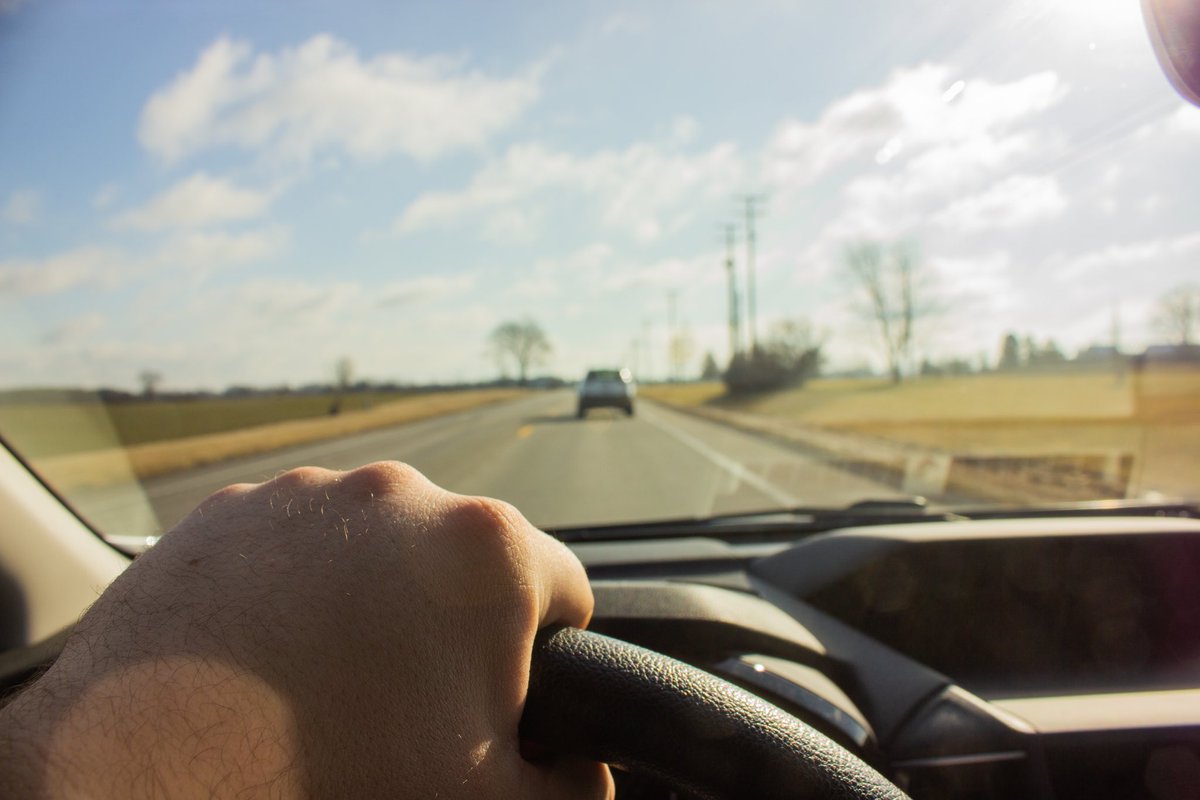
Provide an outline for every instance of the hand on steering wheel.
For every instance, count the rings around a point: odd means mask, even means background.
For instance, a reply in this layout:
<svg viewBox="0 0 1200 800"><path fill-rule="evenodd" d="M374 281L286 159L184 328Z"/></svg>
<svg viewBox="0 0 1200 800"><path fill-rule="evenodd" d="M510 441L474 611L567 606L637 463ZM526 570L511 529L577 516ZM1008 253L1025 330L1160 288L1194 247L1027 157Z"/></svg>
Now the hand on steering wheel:
<svg viewBox="0 0 1200 800"><path fill-rule="evenodd" d="M543 630L536 640L529 693L522 722L522 735L551 744L561 752L647 773L693 795L714 800L780 800L802 798L831 798L835 800L903 800L906 795L863 761L806 724L728 682L663 655L601 635L574 629Z"/></svg>

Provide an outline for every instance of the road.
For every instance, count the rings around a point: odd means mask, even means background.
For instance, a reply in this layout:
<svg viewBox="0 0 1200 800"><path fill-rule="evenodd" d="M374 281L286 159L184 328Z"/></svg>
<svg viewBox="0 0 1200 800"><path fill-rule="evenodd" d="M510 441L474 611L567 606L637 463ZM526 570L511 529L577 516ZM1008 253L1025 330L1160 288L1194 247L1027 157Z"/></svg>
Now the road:
<svg viewBox="0 0 1200 800"><path fill-rule="evenodd" d="M233 482L260 482L294 466L313 465L344 470L377 460L403 460L415 466L435 482L456 492L496 497L512 503L537 525L548 527L685 517L764 510L783 506L843 504L867 497L898 497L896 489L819 462L788 447L649 402L641 401L634 418L615 411L595 410L584 420L575 419L575 398L571 391L554 391L416 423L231 461L147 481L143 489L162 529L170 527L210 493Z"/></svg>

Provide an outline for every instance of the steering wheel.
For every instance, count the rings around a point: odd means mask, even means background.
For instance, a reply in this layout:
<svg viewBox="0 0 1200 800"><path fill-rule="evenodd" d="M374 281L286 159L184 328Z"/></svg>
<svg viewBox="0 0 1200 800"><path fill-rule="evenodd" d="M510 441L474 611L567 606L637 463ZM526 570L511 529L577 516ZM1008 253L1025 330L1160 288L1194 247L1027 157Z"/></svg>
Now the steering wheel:
<svg viewBox="0 0 1200 800"><path fill-rule="evenodd" d="M902 800L908 796L862 760L796 718L724 680L659 653L598 634L569 628L540 631L534 646L530 683L521 729L522 737L549 745L554 752L582 756L655 777L683 791L709 800L827 798L838 800Z"/></svg>

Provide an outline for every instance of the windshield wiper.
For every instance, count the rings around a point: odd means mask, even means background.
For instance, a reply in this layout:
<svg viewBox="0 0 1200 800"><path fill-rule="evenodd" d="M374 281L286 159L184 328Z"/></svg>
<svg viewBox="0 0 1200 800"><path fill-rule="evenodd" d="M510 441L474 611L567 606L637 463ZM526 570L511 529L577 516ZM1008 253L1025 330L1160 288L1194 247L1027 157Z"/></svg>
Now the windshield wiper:
<svg viewBox="0 0 1200 800"><path fill-rule="evenodd" d="M1114 500L1013 508L1004 506L948 509L930 508L924 498L916 497L862 499L843 507L797 507L703 517L681 518L647 522L552 528L548 532L565 542L612 541L643 538L675 538L699 536L737 542L778 540L844 528L888 524L995 519L1107 516L1168 516L1200 519L1200 504L1181 501Z"/></svg>
<svg viewBox="0 0 1200 800"><path fill-rule="evenodd" d="M957 513L929 508L924 498L914 496L860 500L843 507L797 507L725 514L707 517L678 518L647 522L552 528L548 532L565 542L604 541L639 538L663 538L697 536L743 541L757 537L768 540L855 526L912 522L947 521L962 519Z"/></svg>

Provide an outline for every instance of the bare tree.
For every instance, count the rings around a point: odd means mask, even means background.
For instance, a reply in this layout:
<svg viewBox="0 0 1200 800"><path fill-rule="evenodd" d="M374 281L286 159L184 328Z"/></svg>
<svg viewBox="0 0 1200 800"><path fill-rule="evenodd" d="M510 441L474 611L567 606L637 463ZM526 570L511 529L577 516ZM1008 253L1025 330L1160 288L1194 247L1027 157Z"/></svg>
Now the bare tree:
<svg viewBox="0 0 1200 800"><path fill-rule="evenodd" d="M1193 343L1197 330L1200 326L1200 288L1193 286L1179 286L1160 298L1155 315L1156 326L1175 344L1187 346Z"/></svg>
<svg viewBox="0 0 1200 800"><path fill-rule="evenodd" d="M825 334L817 330L808 320L801 318L784 318L774 321L767 331L766 348L785 364L796 365L811 354L818 354L825 343Z"/></svg>
<svg viewBox="0 0 1200 800"><path fill-rule="evenodd" d="M862 314L877 325L881 345L892 381L898 383L913 366L916 329L922 318L929 314L931 308L919 297L924 287L915 248L900 243L887 248L878 242L862 241L846 247L843 257L849 271L866 295L868 303Z"/></svg>
<svg viewBox="0 0 1200 800"><path fill-rule="evenodd" d="M142 392L143 396L147 399L154 399L156 395L158 386L162 380L162 374L157 371L148 369L140 372L138 378L143 387Z"/></svg>
<svg viewBox="0 0 1200 800"><path fill-rule="evenodd" d="M529 369L534 366L544 363L552 348L546 335L542 328L529 317L520 320L508 321L497 326L490 335L489 340L494 353L502 367L510 360L516 365L519 383L523 385L527 382Z"/></svg>

